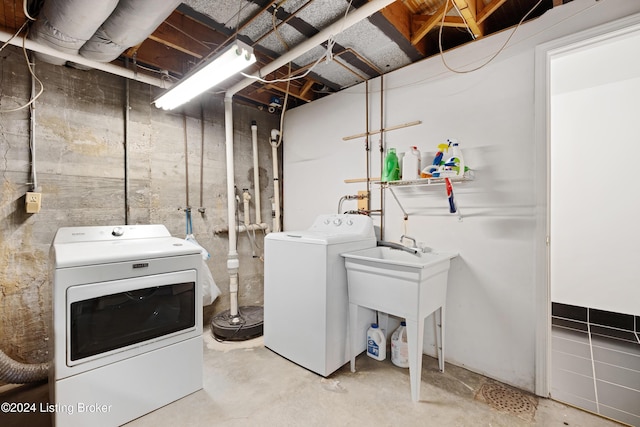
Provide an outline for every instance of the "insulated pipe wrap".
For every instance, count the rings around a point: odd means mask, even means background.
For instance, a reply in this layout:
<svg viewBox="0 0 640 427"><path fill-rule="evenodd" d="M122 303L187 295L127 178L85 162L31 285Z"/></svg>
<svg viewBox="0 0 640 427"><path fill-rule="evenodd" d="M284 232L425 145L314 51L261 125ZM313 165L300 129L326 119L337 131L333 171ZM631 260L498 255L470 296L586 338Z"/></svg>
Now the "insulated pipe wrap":
<svg viewBox="0 0 640 427"><path fill-rule="evenodd" d="M91 38L80 49L81 56L100 62L110 62L119 57L121 53L130 47L141 43L170 15L181 2L180 0L121 0L111 15L102 24Z"/></svg>
<svg viewBox="0 0 640 427"><path fill-rule="evenodd" d="M48 377L49 363L31 364L26 364L18 362L12 359L0 350L0 381L12 384L22 384L41 381L46 379Z"/></svg>
<svg viewBox="0 0 640 427"><path fill-rule="evenodd" d="M35 21L30 31L30 39L68 54L77 54L79 50L93 35L100 26L109 16L117 6L119 0L105 0L98 2L88 2L84 0L47 0L44 4L37 21ZM40 60L57 65L64 65L66 61L49 55L37 54Z"/></svg>

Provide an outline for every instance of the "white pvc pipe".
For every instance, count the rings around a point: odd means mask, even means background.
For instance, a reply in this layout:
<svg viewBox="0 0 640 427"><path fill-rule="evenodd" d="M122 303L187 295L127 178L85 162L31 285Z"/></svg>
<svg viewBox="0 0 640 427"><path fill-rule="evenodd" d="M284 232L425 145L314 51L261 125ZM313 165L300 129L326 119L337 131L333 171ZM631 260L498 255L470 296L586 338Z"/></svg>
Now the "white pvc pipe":
<svg viewBox="0 0 640 427"><path fill-rule="evenodd" d="M228 233L228 252L227 267L230 277L230 317L237 317L238 313L238 273L239 263L237 249L237 239L235 217L235 191L234 168L233 129L233 111L231 98L225 98L224 102L225 112L226 159L227 171L228 216L228 222L229 226Z"/></svg>
<svg viewBox="0 0 640 427"><path fill-rule="evenodd" d="M230 316L235 318L238 314L238 274L239 262L236 247L237 239L235 217L235 193L233 147L233 129L232 98L239 91L253 83L254 79L246 78L227 90L225 94L225 119L227 179L229 251L227 263L227 268L230 275L230 297L231 301ZM257 72L254 76L266 75L272 72L334 36L390 4L396 0L372 0L318 33L314 36L298 45ZM273 226L273 231L280 231L279 187L278 183L277 160L277 148L272 145L274 168L274 199L276 203L276 215Z"/></svg>
<svg viewBox="0 0 640 427"><path fill-rule="evenodd" d="M382 9L396 0L372 0L335 22L318 33L314 36L296 46L252 75L258 77L267 75L283 66L336 35ZM246 78L227 90L225 97L231 97L239 91L250 85L256 81L256 79L250 78Z"/></svg>
<svg viewBox="0 0 640 427"><path fill-rule="evenodd" d="M154 86L162 88L169 88L172 84L166 81L130 70L110 63L105 63L89 60L79 55L64 53L56 50L52 48L33 41L29 39L25 40L21 37L12 38L14 35L0 30L0 41L4 43L11 39L9 44L22 48L24 40L24 46L27 50L51 56L99 70L133 80L142 82Z"/></svg>
<svg viewBox="0 0 640 427"><path fill-rule="evenodd" d="M258 224L262 223L261 214L261 203L260 192L259 177L258 154L258 147L257 128L257 124L253 121L251 127L252 135L253 157L254 185L254 190L255 206L256 214L255 212L256 223Z"/></svg>
<svg viewBox="0 0 640 427"><path fill-rule="evenodd" d="M244 222L245 226L249 226L251 224L250 219L250 213L249 211L250 207L250 203L251 197L247 189L243 193L244 216Z"/></svg>

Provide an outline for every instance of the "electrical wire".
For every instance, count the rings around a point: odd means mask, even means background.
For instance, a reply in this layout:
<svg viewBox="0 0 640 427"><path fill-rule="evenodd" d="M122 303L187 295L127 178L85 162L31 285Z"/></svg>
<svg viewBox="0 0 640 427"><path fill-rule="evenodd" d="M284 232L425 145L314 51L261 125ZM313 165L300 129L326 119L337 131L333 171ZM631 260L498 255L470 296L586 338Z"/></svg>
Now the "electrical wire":
<svg viewBox="0 0 640 427"><path fill-rule="evenodd" d="M264 79L258 76L244 73L240 73L245 77L250 78L258 81L264 83L283 83L288 82L306 77L326 56L321 56L314 62L312 66L307 69L305 73L286 78L280 79L274 79L270 80Z"/></svg>
<svg viewBox="0 0 640 427"><path fill-rule="evenodd" d="M543 0L539 0L523 17L518 23L502 46L498 50L495 54L490 57L486 62L474 68L466 70L457 70L449 66L445 60L444 53L442 46L442 35L446 14L443 14L439 31L438 43L439 47L440 56L444 66L449 70L455 73L462 74L474 72L484 67L490 63L504 50L511 39L521 25L530 14L541 4ZM446 0L445 10L448 10L448 7L450 0ZM463 16L466 27L469 28L467 23Z"/></svg>
<svg viewBox="0 0 640 427"><path fill-rule="evenodd" d="M258 76L244 73L240 73L242 76L256 80L262 83L279 83L288 82L306 77L323 59L329 62L333 59L333 55L332 51L335 44L335 37L344 30L344 26L347 16L352 4L353 0L350 0L345 12L342 22L343 24L336 35L331 35L327 41L327 46L324 55L320 56L307 70L305 73L283 79L278 79L268 80ZM272 21L275 34L285 46L287 50L289 50L289 46L279 33L275 23L275 14L277 11L277 6L272 13ZM289 69L289 75L291 74L291 70Z"/></svg>
<svg viewBox="0 0 640 427"><path fill-rule="evenodd" d="M31 21L36 21L36 18L34 18L28 13L28 9L27 4L28 0L23 0L23 12L26 18Z"/></svg>
<svg viewBox="0 0 640 427"><path fill-rule="evenodd" d="M593 8L598 6L600 2L596 2L591 5L578 11L571 15L564 18L548 27L543 28L537 32L533 33L511 45L512 48L517 45L533 38L545 32L562 25L567 21L571 20L578 17L582 14ZM410 87L420 86L428 82L437 80L449 72L445 70L424 78L421 78L411 82L399 84L386 89L387 92ZM363 94L367 93L367 91L352 90L347 92L341 92L347 95L360 96Z"/></svg>
<svg viewBox="0 0 640 427"><path fill-rule="evenodd" d="M15 112L30 107L42 94L44 90L44 86L41 80L38 78L33 70L32 65L29 59L27 51L25 45L26 38L29 31L26 31L23 37L22 49L27 65L29 71L32 77L37 81L40 86L38 93L34 96L31 97L30 101L23 105L19 107L11 109L4 110L0 110L0 114L5 113ZM14 38L18 35L29 21L25 21L25 22L15 34L1 47L0 46L0 51Z"/></svg>
<svg viewBox="0 0 640 427"><path fill-rule="evenodd" d="M476 36L471 30L466 19L454 1L453 5L456 10L458 14L462 19L465 25L466 29L466 30L473 40L476 40ZM448 4L447 4L445 8L445 10L447 10ZM444 18L445 14L443 14Z"/></svg>
<svg viewBox="0 0 640 427"><path fill-rule="evenodd" d="M29 21L25 21L22 26L18 29L14 35L10 38L0 47L0 51L2 51L12 40L18 36L23 29L27 26L28 22Z"/></svg>

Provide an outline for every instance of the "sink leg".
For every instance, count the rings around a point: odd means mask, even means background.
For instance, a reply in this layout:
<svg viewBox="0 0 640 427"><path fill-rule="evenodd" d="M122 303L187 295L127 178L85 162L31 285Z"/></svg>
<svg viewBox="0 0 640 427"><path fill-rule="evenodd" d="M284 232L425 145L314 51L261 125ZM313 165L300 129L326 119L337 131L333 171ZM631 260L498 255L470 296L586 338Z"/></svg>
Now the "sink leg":
<svg viewBox="0 0 640 427"><path fill-rule="evenodd" d="M440 372L444 372L445 366L444 358L445 340L444 328L445 316L445 307L441 306L435 313L436 331L436 340L437 352Z"/></svg>
<svg viewBox="0 0 640 427"><path fill-rule="evenodd" d="M350 366L351 372L356 372L355 366L356 350L358 347L358 335L357 331L358 319L358 305L350 303L349 306L349 335L350 347L349 351L350 357Z"/></svg>
<svg viewBox="0 0 640 427"><path fill-rule="evenodd" d="M423 345L424 323L424 317L418 321L406 319L408 349L411 392L412 401L416 402L420 400L422 361Z"/></svg>

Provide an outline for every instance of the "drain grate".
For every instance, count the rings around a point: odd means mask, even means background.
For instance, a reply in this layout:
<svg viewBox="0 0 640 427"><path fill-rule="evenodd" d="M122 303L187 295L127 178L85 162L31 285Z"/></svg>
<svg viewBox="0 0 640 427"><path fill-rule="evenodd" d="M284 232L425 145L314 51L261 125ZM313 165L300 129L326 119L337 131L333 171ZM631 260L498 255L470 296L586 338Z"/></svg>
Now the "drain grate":
<svg viewBox="0 0 640 427"><path fill-rule="evenodd" d="M477 399L485 402L498 411L512 414L528 421L532 421L535 414L537 401L534 397L527 395L516 389L508 387L499 383L487 382L481 386L476 396Z"/></svg>

